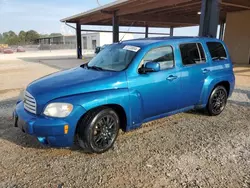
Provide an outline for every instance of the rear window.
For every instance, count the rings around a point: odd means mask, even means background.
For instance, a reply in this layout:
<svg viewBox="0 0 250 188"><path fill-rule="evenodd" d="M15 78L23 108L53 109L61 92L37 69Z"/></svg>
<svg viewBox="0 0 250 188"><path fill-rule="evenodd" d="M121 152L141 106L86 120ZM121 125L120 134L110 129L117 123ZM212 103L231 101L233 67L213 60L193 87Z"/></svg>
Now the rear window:
<svg viewBox="0 0 250 188"><path fill-rule="evenodd" d="M220 42L207 42L207 45L211 56L213 61L216 61L223 60L227 59L227 55L224 47Z"/></svg>
<svg viewBox="0 0 250 188"><path fill-rule="evenodd" d="M199 43L188 43L186 44L182 44L181 43L180 48L182 59L183 66L184 65L188 65L204 63L206 62L206 60L205 56L204 51L201 44Z"/></svg>

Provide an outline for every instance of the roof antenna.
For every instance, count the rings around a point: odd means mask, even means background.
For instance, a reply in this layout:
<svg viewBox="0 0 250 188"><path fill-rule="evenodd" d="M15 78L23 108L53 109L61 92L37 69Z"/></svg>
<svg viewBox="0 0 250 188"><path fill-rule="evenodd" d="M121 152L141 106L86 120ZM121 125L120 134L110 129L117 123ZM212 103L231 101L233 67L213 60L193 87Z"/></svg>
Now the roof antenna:
<svg viewBox="0 0 250 188"><path fill-rule="evenodd" d="M98 5L101 6L100 2L98 1L100 0L96 0Z"/></svg>
<svg viewBox="0 0 250 188"><path fill-rule="evenodd" d="M126 32L125 34L124 32L124 34L120 41L119 42L119 43L122 42L123 38L126 36L127 32L129 32L131 27L132 27L135 22L131 22L133 23L131 24Z"/></svg>

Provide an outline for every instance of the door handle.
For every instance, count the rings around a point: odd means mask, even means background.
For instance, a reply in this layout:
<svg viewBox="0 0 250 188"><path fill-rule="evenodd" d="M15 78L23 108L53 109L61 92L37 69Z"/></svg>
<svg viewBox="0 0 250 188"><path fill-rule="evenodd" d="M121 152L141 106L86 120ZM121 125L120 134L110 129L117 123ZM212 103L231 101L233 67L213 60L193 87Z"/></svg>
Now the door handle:
<svg viewBox="0 0 250 188"><path fill-rule="evenodd" d="M208 69L204 69L201 71L205 74L211 71Z"/></svg>
<svg viewBox="0 0 250 188"><path fill-rule="evenodd" d="M167 80L171 81L177 79L179 77L172 75L171 75L167 77Z"/></svg>

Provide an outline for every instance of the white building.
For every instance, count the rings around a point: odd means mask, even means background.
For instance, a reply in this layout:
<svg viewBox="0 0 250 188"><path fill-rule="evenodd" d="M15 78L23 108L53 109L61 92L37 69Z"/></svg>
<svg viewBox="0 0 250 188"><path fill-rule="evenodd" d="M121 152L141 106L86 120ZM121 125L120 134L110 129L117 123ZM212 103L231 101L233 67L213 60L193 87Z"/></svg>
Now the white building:
<svg viewBox="0 0 250 188"><path fill-rule="evenodd" d="M82 34L82 49L85 50L93 50L98 46L102 46L106 44L112 44L113 40L113 36L112 33L105 32L102 32L98 33L90 33ZM134 38L133 34L130 34L120 33L120 40L129 40Z"/></svg>
<svg viewBox="0 0 250 188"><path fill-rule="evenodd" d="M40 49L46 50L47 49L75 49L76 47L76 36L74 35L62 35L60 36L51 36L40 38L39 37L38 42L40 45ZM92 53L95 51L96 47L100 46L100 47L106 44L112 44L113 40L113 36L111 32L102 32L98 33L85 33L81 35L82 39L82 47L83 53ZM129 40L134 38L134 34L130 34L120 33L120 40Z"/></svg>

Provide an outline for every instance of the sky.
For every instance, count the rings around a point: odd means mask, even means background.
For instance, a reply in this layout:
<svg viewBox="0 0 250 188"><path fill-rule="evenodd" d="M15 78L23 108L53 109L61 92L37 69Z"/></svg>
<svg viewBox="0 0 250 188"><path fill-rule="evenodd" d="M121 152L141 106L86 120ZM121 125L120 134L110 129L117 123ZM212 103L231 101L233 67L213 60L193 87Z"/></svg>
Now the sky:
<svg viewBox="0 0 250 188"><path fill-rule="evenodd" d="M35 30L41 34L60 33L67 35L75 34L75 31L63 23L60 22L61 19L76 14L95 8L99 6L96 0L0 0L0 33L2 33L11 30L18 34L21 30L27 31L32 29ZM174 30L174 35L179 36L187 35L192 36L198 35L198 27L188 27L186 28L179 28ZM164 28L158 29L152 29L152 28L148 31L155 32L160 32L169 33L169 29ZM99 0L99 3L102 5L116 1L114 0ZM130 28L130 31L144 31L144 28ZM112 29L109 27L90 27L96 29L100 28L105 29ZM129 29L125 27L120 29L125 31Z"/></svg>

